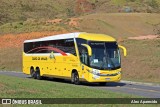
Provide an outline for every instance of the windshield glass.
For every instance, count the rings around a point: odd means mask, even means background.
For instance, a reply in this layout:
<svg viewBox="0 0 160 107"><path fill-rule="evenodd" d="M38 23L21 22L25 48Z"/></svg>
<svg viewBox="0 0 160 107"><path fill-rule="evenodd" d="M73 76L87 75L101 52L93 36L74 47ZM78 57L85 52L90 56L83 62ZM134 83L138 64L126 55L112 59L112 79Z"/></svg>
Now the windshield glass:
<svg viewBox="0 0 160 107"><path fill-rule="evenodd" d="M92 55L89 60L90 62L90 67L97 69L104 70L112 70L120 68L120 54L119 49L116 42L94 42L90 41L89 44L92 49Z"/></svg>

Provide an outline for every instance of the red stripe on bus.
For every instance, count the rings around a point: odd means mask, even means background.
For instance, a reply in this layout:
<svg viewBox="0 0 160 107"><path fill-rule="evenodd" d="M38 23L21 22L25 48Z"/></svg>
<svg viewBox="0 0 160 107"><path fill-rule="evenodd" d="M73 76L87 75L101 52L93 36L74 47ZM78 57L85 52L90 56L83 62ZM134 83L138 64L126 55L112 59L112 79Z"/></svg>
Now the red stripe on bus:
<svg viewBox="0 0 160 107"><path fill-rule="evenodd" d="M31 52L35 50L38 50L36 52L40 50L38 49L42 50L41 49L45 50L44 49L48 50L52 50L60 53L64 56L67 56L67 54L61 50L57 48L49 47L38 47L33 49L32 49L27 52L27 53Z"/></svg>

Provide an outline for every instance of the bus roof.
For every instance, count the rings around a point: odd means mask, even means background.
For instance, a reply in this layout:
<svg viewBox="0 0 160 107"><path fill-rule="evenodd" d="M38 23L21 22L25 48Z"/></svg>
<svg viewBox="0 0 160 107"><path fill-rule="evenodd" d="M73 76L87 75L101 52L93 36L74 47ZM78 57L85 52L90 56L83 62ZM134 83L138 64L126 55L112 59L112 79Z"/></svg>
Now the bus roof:
<svg viewBox="0 0 160 107"><path fill-rule="evenodd" d="M82 38L87 40L96 41L117 41L112 37L104 34L100 34L88 33L81 33L78 37L78 38Z"/></svg>
<svg viewBox="0 0 160 107"><path fill-rule="evenodd" d="M73 38L82 38L87 40L96 41L117 41L112 37L107 35L101 34L88 33L82 32L74 32L76 33L71 33L56 35L50 36L37 39L27 40L24 41L24 43L31 42L45 41L52 40L66 39Z"/></svg>
<svg viewBox="0 0 160 107"><path fill-rule="evenodd" d="M74 38L79 37L77 36L81 33L79 32L75 32L77 33L72 33L62 34L49 36L37 39L27 40L24 41L24 43L29 42L34 42L43 41L54 40L65 39Z"/></svg>

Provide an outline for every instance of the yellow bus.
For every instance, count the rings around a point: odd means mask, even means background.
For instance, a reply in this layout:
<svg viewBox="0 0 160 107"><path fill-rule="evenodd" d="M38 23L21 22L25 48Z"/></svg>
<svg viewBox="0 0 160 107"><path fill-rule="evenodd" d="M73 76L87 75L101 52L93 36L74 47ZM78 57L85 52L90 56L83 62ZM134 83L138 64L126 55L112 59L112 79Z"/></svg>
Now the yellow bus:
<svg viewBox="0 0 160 107"><path fill-rule="evenodd" d="M70 79L72 83L76 84L76 85L83 81L99 83L100 85L104 85L108 82L117 82L121 80L121 60L119 48L123 48L124 56L126 56L126 48L122 46L117 44L116 40L112 37L107 35L102 34L98 34L79 32L74 32L76 33L72 33L57 35L50 36L37 39L29 40L24 41L23 62L23 71L26 75L27 74L36 79L42 79L42 77L50 77L57 78Z"/></svg>

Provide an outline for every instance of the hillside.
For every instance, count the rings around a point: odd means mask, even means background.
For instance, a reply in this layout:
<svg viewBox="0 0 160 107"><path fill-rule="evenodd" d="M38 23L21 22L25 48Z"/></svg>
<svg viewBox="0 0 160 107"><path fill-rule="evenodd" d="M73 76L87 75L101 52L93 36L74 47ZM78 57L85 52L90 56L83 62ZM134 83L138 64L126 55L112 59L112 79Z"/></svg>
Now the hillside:
<svg viewBox="0 0 160 107"><path fill-rule="evenodd" d="M154 31L154 25L160 23L160 14L140 13L110 13L105 14L96 13L98 14L93 14L82 16L78 18L66 19L57 19L45 21L30 20L26 21L9 23L0 26L1 33L4 33L0 37L0 52L1 50L0 57L0 70L18 71L22 71L22 50L23 40L30 39L59 34L70 32L81 31L85 32L100 33L111 35L117 39L119 43L123 45L127 48L128 54L127 58L122 57L123 79L134 80L140 81L159 82L159 75L158 75L160 67L159 66L159 60L160 56L159 52L160 48L159 44L160 44L159 39L147 40L129 40L128 37L146 36L151 34L153 35L159 33ZM147 77L144 72L148 73Z"/></svg>
<svg viewBox="0 0 160 107"><path fill-rule="evenodd" d="M126 38L130 36L139 36L153 34L159 34L160 32L160 16L159 14L141 13L95 13L97 14L92 14L80 17L82 18L79 29L81 31L91 32L98 33L102 33L106 34L111 35L117 38Z"/></svg>
<svg viewBox="0 0 160 107"><path fill-rule="evenodd" d="M112 13L115 12L127 12L125 13L134 12L139 12L137 13L142 12L149 13L160 12L159 10L160 8L159 9L160 5L160 1L158 0L93 0L95 1L99 1L97 2L96 3L96 11L99 12L103 12L101 11L106 12Z"/></svg>
<svg viewBox="0 0 160 107"><path fill-rule="evenodd" d="M95 13L93 14L85 15L75 18L68 18L46 19L28 19L25 21L10 22L2 25L0 27L0 35L11 33L13 34L31 32L51 31L59 31L57 32L66 31L70 32L79 31L83 32L102 33L107 34L113 36L117 38L126 38L130 36L140 36L152 34L159 34L160 32L160 15L156 13L151 13L153 14L147 13Z"/></svg>
<svg viewBox="0 0 160 107"><path fill-rule="evenodd" d="M22 21L24 21L28 19L29 18L36 19L40 19L45 18L43 19L48 19L52 18L52 19L56 17L61 16L61 17L66 16L67 9L72 9L72 4L70 3L75 1L73 0L29 0L29 2L26 0L0 0L1 4L0 2L0 23L3 24L7 22Z"/></svg>
<svg viewBox="0 0 160 107"><path fill-rule="evenodd" d="M0 70L17 71L22 71L22 53L23 41L27 39L32 39L47 36L71 32L87 32L107 34L112 36L116 38L119 43L127 47L128 52L128 56L125 58L122 57L123 79L142 81L157 82L159 83L159 68L159 60L160 56L159 52L160 48L160 43L158 38L151 40L131 40L127 37L145 36L150 35L160 35L160 14L158 13L160 8L160 0L29 0L29 2L26 0L0 0L0 52ZM148 75L146 76L146 72Z"/></svg>
<svg viewBox="0 0 160 107"><path fill-rule="evenodd" d="M46 19L63 18L77 16L84 14L97 13L110 13L123 12L121 13L135 12L156 13L160 12L160 1L158 0L29 0L29 2L26 0L0 0L0 23L1 25L7 23L5 22L25 21L28 19Z"/></svg>

